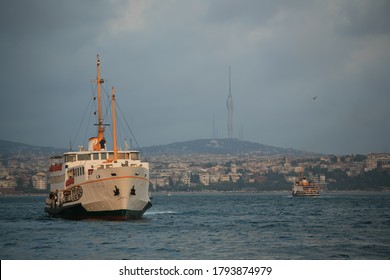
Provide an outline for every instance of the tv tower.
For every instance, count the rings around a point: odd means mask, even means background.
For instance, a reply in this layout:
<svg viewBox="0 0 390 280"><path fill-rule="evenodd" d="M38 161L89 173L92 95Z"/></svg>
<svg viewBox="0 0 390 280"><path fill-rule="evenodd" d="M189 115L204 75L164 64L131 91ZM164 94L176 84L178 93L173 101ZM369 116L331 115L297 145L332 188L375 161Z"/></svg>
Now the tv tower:
<svg viewBox="0 0 390 280"><path fill-rule="evenodd" d="M227 124L228 130L228 138L231 139L233 138L233 101L231 91L231 75L230 64L229 67L229 92L226 103L227 108L228 112L228 120Z"/></svg>

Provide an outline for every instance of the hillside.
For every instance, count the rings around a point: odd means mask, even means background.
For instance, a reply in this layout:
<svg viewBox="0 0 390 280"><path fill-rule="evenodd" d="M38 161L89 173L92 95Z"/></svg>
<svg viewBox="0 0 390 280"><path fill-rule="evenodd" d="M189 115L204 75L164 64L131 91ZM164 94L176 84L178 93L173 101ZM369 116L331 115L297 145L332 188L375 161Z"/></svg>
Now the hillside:
<svg viewBox="0 0 390 280"><path fill-rule="evenodd" d="M65 151L65 149L61 149L49 147L46 147L34 146L26 144L20 143L4 140L0 140L0 155L6 157L21 154L26 154L45 155L50 156L54 154L60 154Z"/></svg>
<svg viewBox="0 0 390 280"><path fill-rule="evenodd" d="M309 153L292 149L274 147L272 146L235 139L200 139L202 140L197 140L173 143L172 144L146 147L141 150L147 155L170 154L178 155L183 154L247 154L254 153L266 155L293 155L297 156L302 155L306 155Z"/></svg>
<svg viewBox="0 0 390 280"><path fill-rule="evenodd" d="M161 145L142 148L142 152L147 156L152 155L170 154L172 155L195 154L250 154L254 153L264 155L303 156L308 154L307 152L291 149L275 147L236 139L203 139L191 141L179 142L166 145ZM18 154L25 154L45 156L51 156L55 154L61 154L68 150L49 147L43 147L35 146L14 142L4 140L0 140L0 155L7 157Z"/></svg>

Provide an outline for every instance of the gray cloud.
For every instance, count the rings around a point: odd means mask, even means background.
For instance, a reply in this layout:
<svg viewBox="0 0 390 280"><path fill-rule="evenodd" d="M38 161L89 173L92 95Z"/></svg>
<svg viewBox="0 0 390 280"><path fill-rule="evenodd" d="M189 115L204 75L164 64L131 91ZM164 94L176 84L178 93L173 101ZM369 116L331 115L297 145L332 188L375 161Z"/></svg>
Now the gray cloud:
<svg viewBox="0 0 390 280"><path fill-rule="evenodd" d="M232 66L232 89L234 104L234 134L238 137L239 127L243 126L245 139L266 144L331 153L362 153L388 151L390 141L389 126L386 121L390 116L387 106L390 102L388 74L390 65L388 1L284 1L124 1L2 1L0 9L0 42L2 84L0 110L1 138L33 144L66 147L74 137L91 95L90 81L95 78L95 55L100 52L102 63L102 74L107 80L106 87L116 86L120 106L142 146L211 137L214 116L220 137L227 137L227 115L225 103L228 92L228 65ZM311 96L319 96L315 102Z"/></svg>
<svg viewBox="0 0 390 280"><path fill-rule="evenodd" d="M384 34L389 34L390 30L390 20L388 16L390 9L390 2L386 0L380 0L376 1L357 1L355 2L351 1L341 2L338 7L336 24L338 24L338 32L344 35L359 36L366 36Z"/></svg>

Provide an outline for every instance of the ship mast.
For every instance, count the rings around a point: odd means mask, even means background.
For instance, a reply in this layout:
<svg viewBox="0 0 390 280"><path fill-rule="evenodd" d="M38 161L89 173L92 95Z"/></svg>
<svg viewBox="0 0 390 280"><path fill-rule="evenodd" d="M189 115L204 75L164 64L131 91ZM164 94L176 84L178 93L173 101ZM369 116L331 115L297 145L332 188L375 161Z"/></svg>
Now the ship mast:
<svg viewBox="0 0 390 280"><path fill-rule="evenodd" d="M98 104L98 142L99 142L103 139L104 135L104 130L105 130L103 122L102 110L101 99L101 84L105 82L104 81L101 77L100 74L100 62L99 55L97 55L97 78L96 80L97 84Z"/></svg>
<svg viewBox="0 0 390 280"><path fill-rule="evenodd" d="M115 102L115 90L113 86L112 88L112 114L113 132L113 144L114 156L113 160L116 161L117 159L117 143L116 126L116 119Z"/></svg>
<svg viewBox="0 0 390 280"><path fill-rule="evenodd" d="M104 139L105 124L103 122L102 108L101 93L101 84L105 82L100 75L100 62L99 55L97 55L97 77L96 81L97 85L98 110L98 133L97 137L90 138L90 143L89 150L100 151L101 149L105 149L104 144L105 146L105 140L101 141ZM117 159L117 146L116 123L115 99L115 90L112 86L112 111L113 133L113 137L114 161L118 160Z"/></svg>

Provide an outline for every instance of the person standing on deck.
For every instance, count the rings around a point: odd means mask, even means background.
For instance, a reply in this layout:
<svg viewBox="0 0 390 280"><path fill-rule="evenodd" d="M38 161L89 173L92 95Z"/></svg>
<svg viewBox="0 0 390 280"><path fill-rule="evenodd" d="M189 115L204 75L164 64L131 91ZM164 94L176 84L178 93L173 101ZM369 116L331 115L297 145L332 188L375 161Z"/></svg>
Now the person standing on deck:
<svg viewBox="0 0 390 280"><path fill-rule="evenodd" d="M99 141L102 150L106 149L105 148L106 141L104 137L100 140L100 143Z"/></svg>

